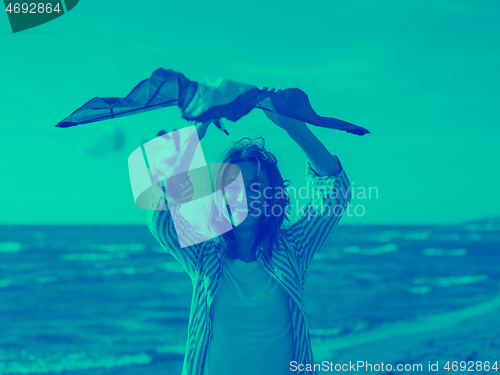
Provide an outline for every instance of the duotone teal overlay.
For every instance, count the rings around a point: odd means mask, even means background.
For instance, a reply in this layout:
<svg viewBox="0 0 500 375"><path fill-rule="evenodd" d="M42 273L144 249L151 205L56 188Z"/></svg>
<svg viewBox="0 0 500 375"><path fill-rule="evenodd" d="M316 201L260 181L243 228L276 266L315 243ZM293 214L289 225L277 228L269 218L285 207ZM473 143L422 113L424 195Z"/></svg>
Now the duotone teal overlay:
<svg viewBox="0 0 500 375"><path fill-rule="evenodd" d="M27 1L22 2L4 0L5 7L13 33L32 28L48 22L60 17L73 8L78 2L78 0L40 1L34 2Z"/></svg>
<svg viewBox="0 0 500 375"><path fill-rule="evenodd" d="M490 375L500 349L500 261L499 92L500 2L471 0L420 2L386 1L256 1L249 3L231 1L151 2L85 0L68 15L14 34L7 13L0 15L0 193L0 374L180 374L185 348L192 287L191 280L174 258L164 252L146 227L146 211L137 207L131 189L127 158L137 148L155 138L161 128L169 132L186 126L173 108L64 129L54 125L92 97L125 96L135 84L160 67L182 72L195 82L225 78L262 87L299 88L307 93L318 114L339 118L369 129L371 133L361 137L334 130L309 127L328 149L338 155L354 190L350 209L310 266L304 293L315 358L341 364L359 360L375 364L423 364L422 374L438 361L439 373L452 373L443 367L490 361ZM262 136L279 160L280 171L295 189L297 206L307 204L305 157L298 146L261 112L253 111L236 122L224 121L229 137L211 125L201 143L207 164L220 162L227 147L241 138Z"/></svg>

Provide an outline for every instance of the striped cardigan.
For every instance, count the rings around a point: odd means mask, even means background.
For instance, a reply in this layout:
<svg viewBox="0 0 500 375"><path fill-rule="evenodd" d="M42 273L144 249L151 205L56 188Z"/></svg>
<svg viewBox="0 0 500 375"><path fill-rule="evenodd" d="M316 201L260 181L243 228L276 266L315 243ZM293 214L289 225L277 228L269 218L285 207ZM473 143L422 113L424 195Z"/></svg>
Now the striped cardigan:
<svg viewBox="0 0 500 375"><path fill-rule="evenodd" d="M303 215L291 226L281 228L277 241L272 248L272 259L268 262L264 256L262 246L256 250L257 259L268 273L276 280L287 294L294 332L295 360L298 364L314 364L304 301L304 288L308 267L313 257L325 242L338 223L351 198L350 184L343 168L336 176L318 176L307 161L306 166L308 183L312 185L313 195L312 199L303 211ZM182 375L202 375L212 334L211 320L209 316L210 307L215 295L226 256L218 241L210 240L180 249L174 225L172 220L176 220L176 225L189 226L178 213L179 206L173 206L171 210L156 209L161 206L165 207L164 194L159 188L153 195L152 204L147 212L147 226L165 251L169 253L186 269L193 283L193 292L189 322L186 350ZM188 178L179 188L189 196L192 185ZM314 371L304 371L300 375L314 375Z"/></svg>

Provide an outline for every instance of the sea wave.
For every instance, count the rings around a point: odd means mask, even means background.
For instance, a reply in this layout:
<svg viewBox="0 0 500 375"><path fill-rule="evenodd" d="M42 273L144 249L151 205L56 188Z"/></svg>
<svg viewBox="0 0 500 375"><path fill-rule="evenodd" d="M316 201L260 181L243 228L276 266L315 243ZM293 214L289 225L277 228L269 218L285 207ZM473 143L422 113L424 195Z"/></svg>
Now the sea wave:
<svg viewBox="0 0 500 375"><path fill-rule="evenodd" d="M423 249L422 253L423 255L434 256L464 256L467 254L467 250L465 248L453 249L449 249L429 248L425 248L427 249Z"/></svg>
<svg viewBox="0 0 500 375"><path fill-rule="evenodd" d="M432 230L426 230L422 231L414 231L408 232L403 234L402 239L407 240L415 241L426 240L432 235Z"/></svg>
<svg viewBox="0 0 500 375"><path fill-rule="evenodd" d="M364 255L378 255L390 252L394 252L398 250L398 246L391 243L376 247L368 247L366 248L358 246L348 246L344 247L342 251L345 253L359 254Z"/></svg>
<svg viewBox="0 0 500 375"><path fill-rule="evenodd" d="M152 273L155 272L155 268L151 266L147 267L143 267L139 268L131 266L126 267L118 268L113 268L105 269L101 271L101 275L106 276L116 275L120 274L131 275L148 273Z"/></svg>
<svg viewBox="0 0 500 375"><path fill-rule="evenodd" d="M103 261L115 259L120 259L127 258L129 255L125 252L119 252L115 253L110 253L106 254L98 253L88 253L80 254L78 253L64 254L60 256L60 259L65 260L88 261Z"/></svg>
<svg viewBox="0 0 500 375"><path fill-rule="evenodd" d="M463 285L476 283L483 282L487 281L487 275L479 275L473 276L465 275L463 276L459 276L437 277L429 277L417 278L413 280L413 284L418 285L432 285L440 287L448 287L456 285Z"/></svg>
<svg viewBox="0 0 500 375"><path fill-rule="evenodd" d="M1 279L0 282L0 288L5 287L7 287L12 284L12 280L8 279Z"/></svg>
<svg viewBox="0 0 500 375"><path fill-rule="evenodd" d="M166 263L162 263L158 265L158 268L162 269L169 272L185 273L186 272L185 270L179 263L175 262L168 262Z"/></svg>
<svg viewBox="0 0 500 375"><path fill-rule="evenodd" d="M18 242L0 242L0 252L7 253L11 253L18 252L26 248L27 247Z"/></svg>
<svg viewBox="0 0 500 375"><path fill-rule="evenodd" d="M141 243L136 243L134 244L88 244L87 247L90 250L94 251L115 252L134 252L143 251L146 249L146 245Z"/></svg>
<svg viewBox="0 0 500 375"><path fill-rule="evenodd" d="M85 353L73 353L62 355L59 358L55 355L42 358L37 357L24 351L18 354L0 353L0 357L9 358L15 357L15 360L6 361L4 360L0 362L0 374L4 375L17 374L50 374L74 371L82 371L103 368L113 368L134 365L149 365L152 359L148 354L141 353L117 356L110 355L100 356L90 356Z"/></svg>
<svg viewBox="0 0 500 375"><path fill-rule="evenodd" d="M403 232L400 230L382 230L379 232L368 235L368 239L373 241L382 242L391 242L403 236Z"/></svg>

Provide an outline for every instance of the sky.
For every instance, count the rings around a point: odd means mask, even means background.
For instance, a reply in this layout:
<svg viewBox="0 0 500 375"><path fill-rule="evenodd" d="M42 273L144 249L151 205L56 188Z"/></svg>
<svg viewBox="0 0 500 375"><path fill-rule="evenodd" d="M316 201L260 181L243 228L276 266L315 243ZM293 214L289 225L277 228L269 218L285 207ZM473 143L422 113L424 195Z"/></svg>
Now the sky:
<svg viewBox="0 0 500 375"><path fill-rule="evenodd" d="M147 212L135 206L128 170L128 156L145 141L153 139L160 129L172 129L182 123L179 108L170 107L142 114L62 129L54 126L93 97L124 97L140 82L160 67L180 72L193 81L213 81L221 77L262 87L299 88L307 94L317 114L340 119L368 128L371 133L363 136L311 126L311 130L341 161L355 192L351 205L358 210L342 217L342 225L456 224L500 215L499 141L500 137L500 43L499 2L463 0L409 1L254 1L245 3L230 1L153 1L147 2L82 0L72 11L53 21L13 35L6 14L0 16L0 159L2 203L0 225L66 225L91 224L144 225ZM239 138L263 136L270 149L277 155L281 172L297 189L305 185L306 157L290 137L257 109L235 122L225 121L230 137L211 127L202 143L207 162L220 162L223 150ZM123 134L126 143L119 149L113 149L114 134ZM372 187L372 196L355 193Z"/></svg>

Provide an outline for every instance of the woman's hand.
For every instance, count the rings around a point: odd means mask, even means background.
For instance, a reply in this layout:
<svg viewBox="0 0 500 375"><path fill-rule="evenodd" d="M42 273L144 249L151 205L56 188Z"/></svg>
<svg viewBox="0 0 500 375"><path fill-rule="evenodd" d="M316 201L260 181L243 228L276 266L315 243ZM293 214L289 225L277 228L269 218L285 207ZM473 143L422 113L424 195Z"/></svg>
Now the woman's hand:
<svg viewBox="0 0 500 375"><path fill-rule="evenodd" d="M207 129L212 123L216 121L217 120L213 120L202 122L200 122L185 120L189 127L190 126L195 125L198 135L200 141L205 137ZM158 136L162 136L168 133L164 130L162 130L156 135ZM178 129L173 129L172 133L173 132L174 132Z"/></svg>
<svg viewBox="0 0 500 375"><path fill-rule="evenodd" d="M306 155L309 162L317 174L321 176L332 176L337 174L342 170L341 166L326 148L312 132L304 122L276 113L275 108L271 101L268 97L267 107L272 109L274 112L264 110L267 117L277 125L287 131L288 135L299 145ZM268 90L274 92L274 88ZM283 90L279 90L275 93L279 93Z"/></svg>
<svg viewBox="0 0 500 375"><path fill-rule="evenodd" d="M264 111L265 114L270 120L281 128L288 132L292 131L296 131L298 129L302 129L308 126L304 122L282 115L277 113L275 108L271 100L269 99L270 106L273 112L269 111ZM279 93L283 91L280 88L277 92L274 88L268 89L266 86L262 89L267 89L272 92Z"/></svg>
<svg viewBox="0 0 500 375"><path fill-rule="evenodd" d="M205 135L208 127L213 121L199 122L189 121L189 126L181 129L173 129L173 131L168 133L162 130L158 133L158 137L154 139L152 145L148 150L148 156L151 152L152 159L150 161L155 182L163 180L168 180L169 184L175 184L183 182L187 177L187 172L192 161L198 144L198 139L201 140ZM196 132L190 126L196 125Z"/></svg>

